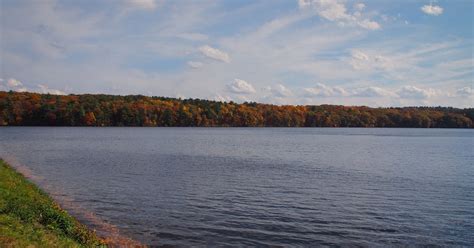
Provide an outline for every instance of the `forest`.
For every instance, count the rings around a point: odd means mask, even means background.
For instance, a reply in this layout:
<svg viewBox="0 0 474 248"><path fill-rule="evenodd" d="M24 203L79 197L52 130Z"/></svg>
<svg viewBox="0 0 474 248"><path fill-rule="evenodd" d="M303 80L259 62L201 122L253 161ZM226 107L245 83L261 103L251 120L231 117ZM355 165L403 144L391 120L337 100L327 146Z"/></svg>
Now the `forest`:
<svg viewBox="0 0 474 248"><path fill-rule="evenodd" d="M193 99L181 99L161 97L150 97L139 95L120 96L99 94L65 95L56 95L21 92L11 92L0 91L0 126L146 126L187 127L405 127L428 128L474 128L474 108L463 109L447 107L407 107L373 108L364 106L314 105L303 106L262 104L253 102L238 103Z"/></svg>

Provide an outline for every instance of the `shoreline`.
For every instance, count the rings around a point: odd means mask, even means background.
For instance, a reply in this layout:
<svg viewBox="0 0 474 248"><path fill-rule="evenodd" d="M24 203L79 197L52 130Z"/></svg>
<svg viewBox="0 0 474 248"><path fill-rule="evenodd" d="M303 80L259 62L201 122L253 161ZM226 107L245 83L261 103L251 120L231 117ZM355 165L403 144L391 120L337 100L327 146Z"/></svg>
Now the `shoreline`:
<svg viewBox="0 0 474 248"><path fill-rule="evenodd" d="M316 129L332 130L342 129L359 130L367 130L380 129L395 130L399 129L404 130L467 130L474 130L472 127L467 128L463 127L396 127L267 127L263 126L253 127L223 126L206 126L208 127L200 126L63 126L45 125L41 126L29 125L17 125L19 126L8 125L4 126L0 125L0 129L17 128L66 128L89 129L95 129L93 128L102 129L145 129L183 129L181 130L190 129L200 129L204 130L209 129L228 129L232 130L241 129L256 129L260 130L267 129L311 129L318 130Z"/></svg>
<svg viewBox="0 0 474 248"><path fill-rule="evenodd" d="M11 92L0 91L0 106L5 106L4 116L0 116L0 125L7 126L143 126L156 127L160 126L169 127L391 127L434 128L474 128L474 107L458 108L437 106L385 107L351 106L322 104L323 105L277 105L253 102L238 103L231 101L225 102L202 99L180 99L164 97L150 97L139 95L122 96L118 95L88 94L53 96L46 94Z"/></svg>
<svg viewBox="0 0 474 248"><path fill-rule="evenodd" d="M0 246L5 247L29 246L38 247L61 247L65 246L74 247L146 247L138 242L120 235L117 227L103 221L92 213L78 207L74 207L73 200L59 201L38 186L33 181L40 178L34 175L25 167L16 168L0 157L0 193ZM83 222L89 222L89 226L84 224L77 218L66 211L64 207L75 213L82 216ZM100 230L90 228L91 223Z"/></svg>

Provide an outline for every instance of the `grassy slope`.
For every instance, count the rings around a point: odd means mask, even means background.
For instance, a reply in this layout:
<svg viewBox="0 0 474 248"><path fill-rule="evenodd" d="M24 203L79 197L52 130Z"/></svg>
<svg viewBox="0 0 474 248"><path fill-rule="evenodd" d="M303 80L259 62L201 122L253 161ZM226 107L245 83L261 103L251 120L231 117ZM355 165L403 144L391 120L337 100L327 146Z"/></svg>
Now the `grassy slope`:
<svg viewBox="0 0 474 248"><path fill-rule="evenodd" d="M0 160L0 247L94 247L103 245L94 233L81 224L58 206L53 200L37 187L7 165L4 161Z"/></svg>

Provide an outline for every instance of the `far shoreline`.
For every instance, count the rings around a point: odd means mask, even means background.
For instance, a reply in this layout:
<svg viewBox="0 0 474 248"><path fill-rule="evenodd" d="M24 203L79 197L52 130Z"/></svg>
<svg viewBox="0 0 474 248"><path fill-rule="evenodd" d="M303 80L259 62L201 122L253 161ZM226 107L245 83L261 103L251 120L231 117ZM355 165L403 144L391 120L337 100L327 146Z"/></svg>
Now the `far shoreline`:
<svg viewBox="0 0 474 248"><path fill-rule="evenodd" d="M151 129L155 128L176 129L190 129L194 128L199 129L406 129L406 130L410 129L421 130L419 129L430 130L458 130L462 129L469 130L473 130L474 127L293 127L257 126L253 127L237 126L58 126L50 125L52 126L38 125L0 125L0 128L23 127L48 128L147 128Z"/></svg>
<svg viewBox="0 0 474 248"><path fill-rule="evenodd" d="M203 99L180 99L165 97L151 97L140 95L129 95L125 96L97 94L59 95L43 94L24 92L8 92L0 91L0 122L0 126L126 126L149 127L316 127L409 128L474 128L474 108L433 107L423 106L399 107L377 107L333 105L276 105L253 102L243 102L243 103L215 101Z"/></svg>

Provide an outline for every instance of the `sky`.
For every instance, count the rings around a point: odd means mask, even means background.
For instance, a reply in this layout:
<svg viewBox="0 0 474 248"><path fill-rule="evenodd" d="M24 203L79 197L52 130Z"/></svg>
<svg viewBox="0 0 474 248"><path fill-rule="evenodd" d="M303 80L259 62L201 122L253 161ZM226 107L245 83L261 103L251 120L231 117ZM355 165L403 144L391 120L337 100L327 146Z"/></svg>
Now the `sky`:
<svg viewBox="0 0 474 248"><path fill-rule="evenodd" d="M398 106L435 106L474 107L474 3L470 0L441 0L435 1L413 0L363 0L357 1L339 0L103 0L0 0L0 90L26 91L57 94L99 93L126 95L133 94L241 102L248 101L277 104L320 104L361 105L377 107Z"/></svg>

